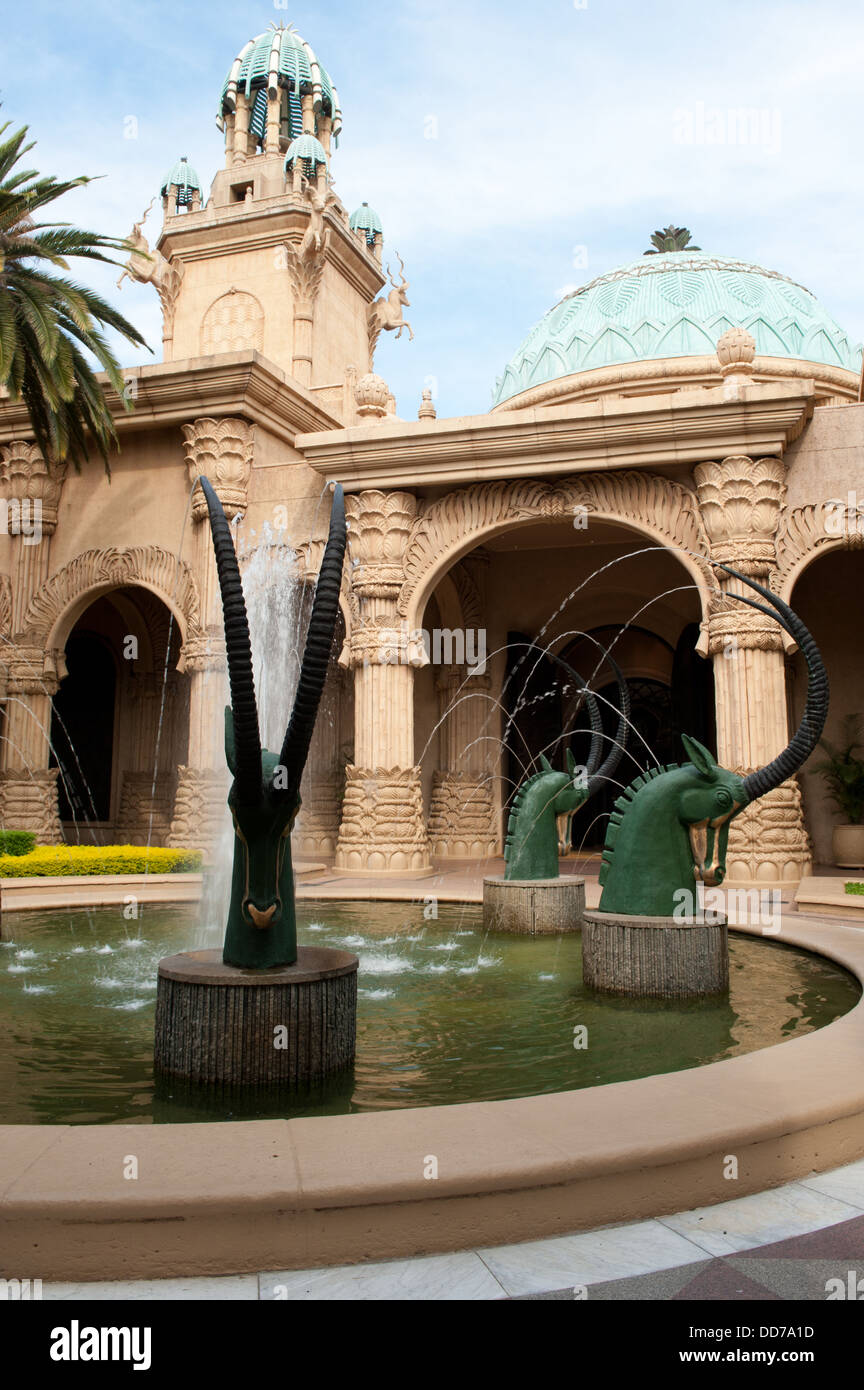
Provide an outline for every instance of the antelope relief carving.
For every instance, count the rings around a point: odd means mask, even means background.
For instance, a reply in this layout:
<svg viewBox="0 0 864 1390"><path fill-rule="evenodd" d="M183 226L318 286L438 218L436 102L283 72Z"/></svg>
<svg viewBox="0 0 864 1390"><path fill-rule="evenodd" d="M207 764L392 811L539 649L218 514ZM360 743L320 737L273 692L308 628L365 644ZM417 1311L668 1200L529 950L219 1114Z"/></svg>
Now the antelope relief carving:
<svg viewBox="0 0 864 1390"><path fill-rule="evenodd" d="M387 266L387 273L393 287L386 297L379 298L370 305L369 314L370 336L373 347L382 330L391 331L396 329L396 338L401 337L403 329L407 328L410 341L414 336L411 326L403 317L403 307L410 307L410 302L407 297L408 282L404 275L404 260L397 254L400 265L401 282L397 284Z"/></svg>

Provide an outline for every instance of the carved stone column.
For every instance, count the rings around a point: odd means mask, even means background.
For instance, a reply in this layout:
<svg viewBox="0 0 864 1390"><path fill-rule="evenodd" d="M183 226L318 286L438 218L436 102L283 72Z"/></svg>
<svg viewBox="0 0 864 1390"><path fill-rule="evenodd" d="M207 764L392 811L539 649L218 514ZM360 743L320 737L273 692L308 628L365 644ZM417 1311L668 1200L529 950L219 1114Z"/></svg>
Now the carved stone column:
<svg viewBox="0 0 864 1390"><path fill-rule="evenodd" d="M0 818L4 827L32 830L40 843L60 843L63 838L58 814L57 795L58 769L49 767L52 699L58 687L57 676L45 651L20 644L24 620L31 598L48 577L50 565L50 543L57 524L58 508L66 472L65 466L49 468L35 443L14 441L0 450L0 493L6 505L7 525L13 544L10 626L15 645L5 643L0 658L7 669L5 742L0 780Z"/></svg>
<svg viewBox="0 0 864 1390"><path fill-rule="evenodd" d="M42 650L17 647L9 664L5 732L5 769L0 775L0 823L5 828L33 831L41 845L62 843L63 837L58 810L57 787L59 770L48 766L52 704L59 682L44 671Z"/></svg>
<svg viewBox="0 0 864 1390"><path fill-rule="evenodd" d="M713 603L709 626L709 651L714 661L718 759L722 765L743 775L769 763L789 740L784 649L779 626L769 618L734 600L735 591L751 592L721 572L718 576L722 595ZM735 455L717 463L700 464L694 471L702 516L712 547L712 556L770 587L776 564L775 538L785 493L785 464L778 458L755 460ZM792 886L811 870L811 850L804 823L799 783L795 778L745 808L731 824L727 858L727 885Z"/></svg>
<svg viewBox="0 0 864 1390"><path fill-rule="evenodd" d="M350 640L348 659L355 680L355 736L354 763L347 766L343 813L335 864L341 871L409 873L428 868L431 863L423 810L420 767L414 764L414 668L428 661L421 642L413 642L397 614L396 602L403 581L402 554L416 511L416 499L409 493L369 491L348 498L350 574L357 621Z"/></svg>
<svg viewBox="0 0 864 1390"><path fill-rule="evenodd" d="M292 375L304 386L310 386L312 379L314 312L323 273L326 255L326 229L317 245L309 230L299 248L286 244L284 248L285 266L290 276L294 298L293 321Z"/></svg>
<svg viewBox="0 0 864 1390"><path fill-rule="evenodd" d="M343 669L328 675L301 784L301 806L292 835L295 858L313 858L334 855L338 841L345 781L345 772L342 752L342 707L350 677Z"/></svg>
<svg viewBox="0 0 864 1390"><path fill-rule="evenodd" d="M0 496L6 502L9 532L13 538L16 550L15 563L16 574L13 586L14 607L12 625L14 633L21 630L23 617L33 595L49 576L50 540L56 529L59 503L66 474L66 465L49 467L35 444L22 441L15 441L0 449Z"/></svg>
<svg viewBox="0 0 864 1390"><path fill-rule="evenodd" d="M201 612L206 638L185 644L182 655L184 669L190 673L188 764L179 767L174 812L168 837L169 845L213 849L228 817L225 803L231 779L224 760L224 707L227 702L227 673L218 580L203 494L199 487L193 495L194 561L201 594ZM254 426L241 418L202 418L182 427L190 485L199 474L208 477L230 520L246 511L254 445Z"/></svg>
<svg viewBox="0 0 864 1390"><path fill-rule="evenodd" d="M495 774L490 768L489 745L484 736L489 727L488 694L492 683L488 674L470 675L464 666L444 668L437 683L440 705L441 768L434 773L429 815L429 834L433 854L444 857L465 858L487 858L499 852L498 816L495 803Z"/></svg>
<svg viewBox="0 0 864 1390"><path fill-rule="evenodd" d="M244 163L248 155L249 137L250 109L249 102L244 93L237 91L233 133L234 139L233 155L232 164Z"/></svg>

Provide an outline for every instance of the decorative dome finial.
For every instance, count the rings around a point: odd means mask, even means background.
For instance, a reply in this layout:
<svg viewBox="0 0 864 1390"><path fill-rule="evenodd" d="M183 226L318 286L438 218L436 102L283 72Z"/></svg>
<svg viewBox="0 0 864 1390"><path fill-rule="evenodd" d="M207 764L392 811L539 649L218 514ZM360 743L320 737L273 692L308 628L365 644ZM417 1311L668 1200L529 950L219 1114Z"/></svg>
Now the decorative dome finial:
<svg viewBox="0 0 864 1390"><path fill-rule="evenodd" d="M701 251L701 247L689 244L691 240L691 234L689 229L671 224L663 229L655 231L651 237L652 247L644 252L645 255L683 251Z"/></svg>

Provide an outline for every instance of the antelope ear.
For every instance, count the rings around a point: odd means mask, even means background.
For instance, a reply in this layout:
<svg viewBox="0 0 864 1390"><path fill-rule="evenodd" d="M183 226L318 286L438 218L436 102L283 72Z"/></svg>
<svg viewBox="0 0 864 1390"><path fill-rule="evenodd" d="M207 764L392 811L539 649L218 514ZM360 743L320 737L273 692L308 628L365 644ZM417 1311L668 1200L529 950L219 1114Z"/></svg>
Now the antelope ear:
<svg viewBox="0 0 864 1390"><path fill-rule="evenodd" d="M704 777L710 781L717 780L717 764L712 754L697 740L683 733L681 737L689 760Z"/></svg>
<svg viewBox="0 0 864 1390"><path fill-rule="evenodd" d="M576 765L574 756L572 750L568 747L565 751L566 765L568 773L572 778L575 771Z"/></svg>
<svg viewBox="0 0 864 1390"><path fill-rule="evenodd" d="M539 756L539 761L544 772L552 772L554 769L546 756L542 752Z"/></svg>
<svg viewBox="0 0 864 1390"><path fill-rule="evenodd" d="M226 706L224 712L225 723L224 738L225 753L227 764L232 775L236 775L236 759L235 736L233 712L230 706Z"/></svg>

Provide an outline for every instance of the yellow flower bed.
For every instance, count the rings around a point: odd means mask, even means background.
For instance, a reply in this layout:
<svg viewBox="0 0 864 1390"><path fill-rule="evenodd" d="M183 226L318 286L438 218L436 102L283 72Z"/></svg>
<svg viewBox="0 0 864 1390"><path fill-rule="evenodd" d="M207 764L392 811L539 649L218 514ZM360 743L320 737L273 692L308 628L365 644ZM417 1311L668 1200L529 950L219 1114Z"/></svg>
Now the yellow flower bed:
<svg viewBox="0 0 864 1390"><path fill-rule="evenodd" d="M56 845L38 847L28 854L19 856L0 855L0 877L62 876L197 872L201 869L202 853L198 850L135 846L131 845L111 846Z"/></svg>

